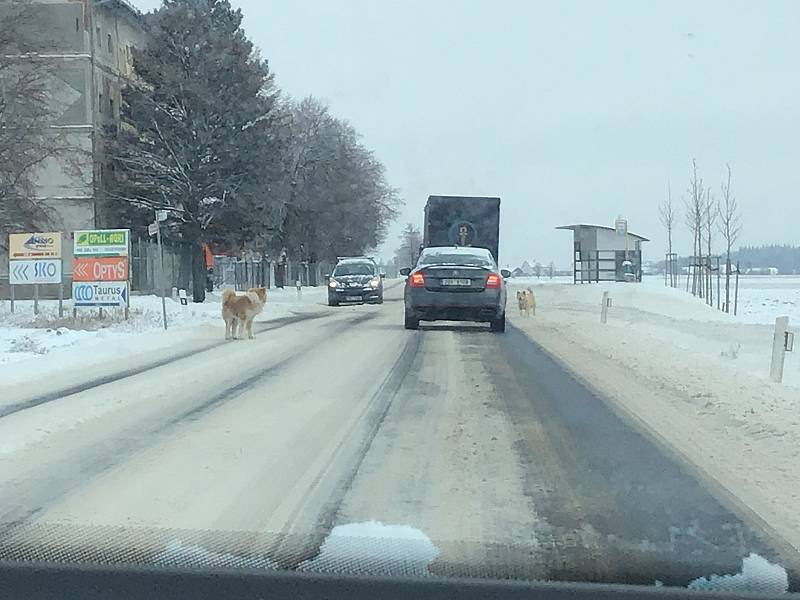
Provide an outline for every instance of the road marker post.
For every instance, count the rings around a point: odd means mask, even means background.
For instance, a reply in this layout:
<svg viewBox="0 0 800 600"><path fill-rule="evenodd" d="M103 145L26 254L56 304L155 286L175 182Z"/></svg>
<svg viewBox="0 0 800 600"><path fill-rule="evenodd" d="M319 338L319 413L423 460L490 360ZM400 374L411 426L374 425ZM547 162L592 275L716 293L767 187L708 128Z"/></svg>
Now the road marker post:
<svg viewBox="0 0 800 600"><path fill-rule="evenodd" d="M783 376L786 352L791 351L793 344L793 334L788 330L789 316L776 317L770 369L770 380L776 383L781 383Z"/></svg>
<svg viewBox="0 0 800 600"><path fill-rule="evenodd" d="M601 323L607 323L608 310L611 305L611 299L608 292L604 290L603 295L601 309Z"/></svg>

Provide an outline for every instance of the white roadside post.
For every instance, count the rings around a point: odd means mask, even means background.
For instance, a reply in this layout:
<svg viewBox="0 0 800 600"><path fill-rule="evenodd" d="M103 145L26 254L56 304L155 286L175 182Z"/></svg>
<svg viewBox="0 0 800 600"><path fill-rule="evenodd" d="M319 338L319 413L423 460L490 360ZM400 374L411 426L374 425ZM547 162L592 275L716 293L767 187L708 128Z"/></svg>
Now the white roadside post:
<svg viewBox="0 0 800 600"><path fill-rule="evenodd" d="M786 352L792 350L793 334L788 330L789 316L784 316L776 318L770 370L770 378L773 382L780 383L782 382Z"/></svg>
<svg viewBox="0 0 800 600"><path fill-rule="evenodd" d="M608 310L611 305L611 298L609 298L609 293L606 291L604 291L603 294L601 310L601 323L607 323Z"/></svg>
<svg viewBox="0 0 800 600"><path fill-rule="evenodd" d="M63 319L63 305L64 295L63 272L63 259L62 262L62 281L59 285L59 295L58 299L59 303L58 308L59 319Z"/></svg>
<svg viewBox="0 0 800 600"><path fill-rule="evenodd" d="M297 295L297 300L300 301L301 299L302 293L301 286L301 282L298 278L295 283Z"/></svg>

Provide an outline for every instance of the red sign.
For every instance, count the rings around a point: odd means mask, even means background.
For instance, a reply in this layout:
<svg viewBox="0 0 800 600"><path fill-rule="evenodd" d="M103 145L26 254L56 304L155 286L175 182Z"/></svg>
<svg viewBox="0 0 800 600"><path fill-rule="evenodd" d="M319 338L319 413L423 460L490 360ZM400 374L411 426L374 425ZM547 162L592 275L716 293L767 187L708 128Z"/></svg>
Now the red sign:
<svg viewBox="0 0 800 600"><path fill-rule="evenodd" d="M82 257L73 259L73 281L79 282L96 281L127 281L129 276L128 257L104 257L100 258L90 257Z"/></svg>

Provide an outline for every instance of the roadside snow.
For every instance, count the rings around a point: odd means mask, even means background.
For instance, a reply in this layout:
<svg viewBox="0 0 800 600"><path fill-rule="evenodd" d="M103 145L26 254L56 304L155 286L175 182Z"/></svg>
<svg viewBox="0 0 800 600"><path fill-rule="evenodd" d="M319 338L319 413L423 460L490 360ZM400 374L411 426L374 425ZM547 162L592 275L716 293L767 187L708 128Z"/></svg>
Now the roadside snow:
<svg viewBox="0 0 800 600"><path fill-rule="evenodd" d="M123 310L105 311L101 320L97 309L78 309L77 318L73 321L71 303L65 301L64 318L58 318L58 301L40 301L40 314L34 317L32 301L17 301L14 314L10 312L10 302L0 300L0 376L29 370L40 376L59 369L78 357L83 367L93 360L101 362L178 343L189 329L204 326L218 327L222 330L220 293L210 293L204 303L181 305L170 298L166 300L168 332L163 331L161 298L156 296L132 296L130 319L125 321ZM299 298L295 289L269 290L267 307L256 321L269 321L296 313L321 309L326 297L325 287L303 289Z"/></svg>
<svg viewBox="0 0 800 600"><path fill-rule="evenodd" d="M722 313L682 290L664 288L663 281L653 277L641 284L610 283L578 285L560 283L537 285L535 280L512 280L513 287L532 285L537 301L536 317L519 317L512 305L508 314L514 323L653 436L699 469L699 477L709 478L709 485L731 502L745 505L795 549L800 549L800 457L800 352L786 354L784 384L771 383L768 378L775 317L784 314L794 315L789 327L800 334L800 317L791 301L800 285L799 278L741 278L742 314L736 317ZM607 324L599 322L602 291L608 291L612 301ZM768 290L772 301L765 299L762 290Z"/></svg>

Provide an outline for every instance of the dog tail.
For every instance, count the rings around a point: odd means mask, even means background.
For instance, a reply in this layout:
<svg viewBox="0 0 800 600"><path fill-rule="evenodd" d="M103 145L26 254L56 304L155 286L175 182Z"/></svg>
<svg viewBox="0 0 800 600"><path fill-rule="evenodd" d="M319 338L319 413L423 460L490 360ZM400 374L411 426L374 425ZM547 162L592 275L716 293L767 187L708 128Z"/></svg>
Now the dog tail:
<svg viewBox="0 0 800 600"><path fill-rule="evenodd" d="M236 293L233 289L227 288L222 293L222 300L223 304L230 299L230 298L235 297Z"/></svg>

